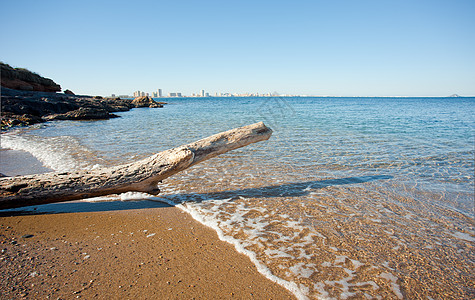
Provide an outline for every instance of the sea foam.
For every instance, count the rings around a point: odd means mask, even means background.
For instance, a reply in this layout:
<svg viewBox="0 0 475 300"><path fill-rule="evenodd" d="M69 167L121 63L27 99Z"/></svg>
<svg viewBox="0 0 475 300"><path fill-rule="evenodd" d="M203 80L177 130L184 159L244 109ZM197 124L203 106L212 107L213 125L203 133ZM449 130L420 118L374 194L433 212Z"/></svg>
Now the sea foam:
<svg viewBox="0 0 475 300"><path fill-rule="evenodd" d="M28 152L38 159L43 165L56 171L74 171L84 169L93 169L99 167L101 162L90 150L83 146L74 138L70 136L42 137L33 135L17 134L12 133L10 134L2 134L1 138L2 142L1 147L14 150L24 151Z"/></svg>

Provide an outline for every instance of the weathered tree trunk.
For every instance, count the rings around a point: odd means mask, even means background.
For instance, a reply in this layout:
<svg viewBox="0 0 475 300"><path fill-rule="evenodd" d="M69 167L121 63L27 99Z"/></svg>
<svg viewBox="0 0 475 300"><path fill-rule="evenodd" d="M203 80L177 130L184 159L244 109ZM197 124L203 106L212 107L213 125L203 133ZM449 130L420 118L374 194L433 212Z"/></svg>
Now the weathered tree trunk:
<svg viewBox="0 0 475 300"><path fill-rule="evenodd" d="M158 194L159 190L157 186L158 182L203 161L229 151L257 142L269 139L273 131L261 122L220 133L192 143L158 153L147 158L133 163L117 166L88 171L79 171L67 173L60 173L56 172L24 176L0 178L0 209L42 204L87 198L131 191L145 192L151 194Z"/></svg>

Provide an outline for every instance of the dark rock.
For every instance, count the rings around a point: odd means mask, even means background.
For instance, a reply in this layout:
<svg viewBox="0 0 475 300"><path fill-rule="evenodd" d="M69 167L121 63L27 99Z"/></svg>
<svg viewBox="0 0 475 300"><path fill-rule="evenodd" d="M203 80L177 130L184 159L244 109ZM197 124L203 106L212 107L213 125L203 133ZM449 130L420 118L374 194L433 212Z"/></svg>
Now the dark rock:
<svg viewBox="0 0 475 300"><path fill-rule="evenodd" d="M15 90L2 87L0 101L2 114L1 127L2 131L15 126L25 126L41 122L52 120L91 120L115 118L114 112L127 111L136 107L162 107L162 103L158 103L147 97L134 103L129 99L112 98L100 99L87 96L44 92Z"/></svg>
<svg viewBox="0 0 475 300"><path fill-rule="evenodd" d="M109 112L121 112L130 110L131 108L128 106L115 105L110 107Z"/></svg>
<svg viewBox="0 0 475 300"><path fill-rule="evenodd" d="M57 114L45 117L49 120L89 120L108 119L118 117L118 116L110 113L106 110L100 108L80 107L79 109L62 114Z"/></svg>
<svg viewBox="0 0 475 300"><path fill-rule="evenodd" d="M26 84L25 84L18 86L19 91L20 90L27 91L33 91L34 89L32 85Z"/></svg>
<svg viewBox="0 0 475 300"><path fill-rule="evenodd" d="M7 129L11 127L20 126L27 126L32 125L38 123L44 122L42 118L40 117L28 114L21 114L19 115L13 114L9 112L4 112L6 113L2 113L1 125L1 129Z"/></svg>
<svg viewBox="0 0 475 300"><path fill-rule="evenodd" d="M68 89L64 91L64 94L71 95L76 95L70 90Z"/></svg>

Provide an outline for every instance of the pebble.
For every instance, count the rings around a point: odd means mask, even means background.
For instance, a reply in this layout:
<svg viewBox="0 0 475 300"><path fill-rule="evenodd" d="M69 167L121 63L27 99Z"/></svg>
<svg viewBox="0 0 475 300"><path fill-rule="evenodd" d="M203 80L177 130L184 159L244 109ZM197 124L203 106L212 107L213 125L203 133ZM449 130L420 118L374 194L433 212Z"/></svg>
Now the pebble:
<svg viewBox="0 0 475 300"><path fill-rule="evenodd" d="M35 235L30 234L26 234L21 237L23 238L30 238L34 236Z"/></svg>

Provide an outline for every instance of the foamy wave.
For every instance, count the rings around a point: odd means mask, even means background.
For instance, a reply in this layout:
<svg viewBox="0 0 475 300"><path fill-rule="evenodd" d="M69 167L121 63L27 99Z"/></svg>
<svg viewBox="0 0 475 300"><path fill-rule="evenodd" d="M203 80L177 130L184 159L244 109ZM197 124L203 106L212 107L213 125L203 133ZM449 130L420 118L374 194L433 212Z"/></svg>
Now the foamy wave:
<svg viewBox="0 0 475 300"><path fill-rule="evenodd" d="M48 137L41 137L33 135L19 134L2 134L2 148L6 148L14 150L19 150L29 152L47 167L57 171L72 171L84 169L94 169L101 165L99 160L94 154L72 137L68 136Z"/></svg>
<svg viewBox="0 0 475 300"><path fill-rule="evenodd" d="M127 192L119 194L113 194L105 196L90 198L84 199L80 201L87 202L103 202L122 201L126 202L127 201L132 201L147 200L159 202L167 204L171 206L175 206L177 204L172 201L168 199L141 192Z"/></svg>
<svg viewBox="0 0 475 300"><path fill-rule="evenodd" d="M216 231L220 240L227 242L233 245L238 252L243 254L249 257L251 261L255 264L259 272L272 281L282 286L291 292L299 299L303 300L308 298L301 288L294 282L287 281L274 275L269 269L269 268L259 261L257 257L255 252L246 249L243 245L243 241L237 239L233 237L225 235L219 225L219 221L215 218L206 216L200 213L198 209L196 209L189 205L185 204L178 204L177 207L190 214L194 219L203 224L211 228Z"/></svg>

